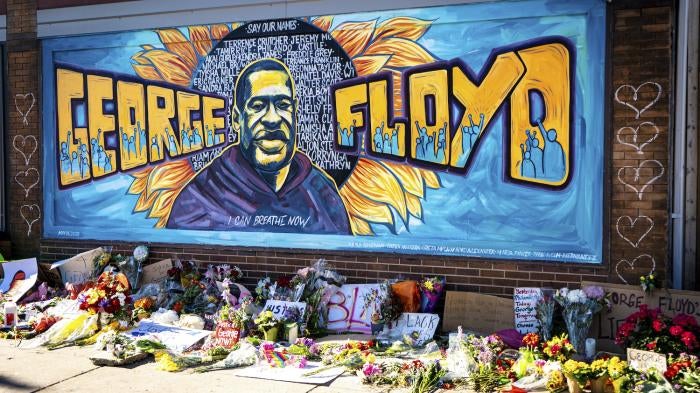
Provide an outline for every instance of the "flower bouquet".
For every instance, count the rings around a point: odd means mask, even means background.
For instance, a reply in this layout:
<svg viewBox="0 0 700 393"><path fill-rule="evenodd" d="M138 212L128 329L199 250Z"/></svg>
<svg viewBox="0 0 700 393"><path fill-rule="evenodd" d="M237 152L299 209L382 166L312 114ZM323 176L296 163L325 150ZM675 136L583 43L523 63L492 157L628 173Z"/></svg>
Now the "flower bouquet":
<svg viewBox="0 0 700 393"><path fill-rule="evenodd" d="M87 311L91 314L103 314L109 317L125 322L129 321L131 316L130 306L132 302L130 295L130 287L127 277L120 273L116 274L110 272L105 272L100 275L95 286L82 292L78 297L79 309ZM102 321L98 317L98 326Z"/></svg>
<svg viewBox="0 0 700 393"><path fill-rule="evenodd" d="M576 350L569 340L567 334L563 334L560 336L556 336L549 340L542 343L542 354L546 360L562 362L567 361Z"/></svg>
<svg viewBox="0 0 700 393"><path fill-rule="evenodd" d="M265 340L273 342L277 340L278 331L280 322L270 310L265 310L267 311L262 311L254 321L254 322L258 329L263 335Z"/></svg>
<svg viewBox="0 0 700 393"><path fill-rule="evenodd" d="M548 291L543 290L543 297L538 302L536 306L536 316L539 323L539 329L541 336L544 341L548 341L552 338L553 324L553 319L556 303L550 290Z"/></svg>
<svg viewBox="0 0 700 393"><path fill-rule="evenodd" d="M362 382L366 384L371 384L379 386L384 385L401 388L410 388L412 393L425 393L432 392L441 385L441 378L447 373L441 366L439 361L430 362L426 363L420 360L415 360L405 363L365 363L360 373L363 378Z"/></svg>
<svg viewBox="0 0 700 393"><path fill-rule="evenodd" d="M299 333L299 325L302 321L301 311L296 307L291 306L285 309L282 320L284 324L284 337L289 343L293 343L297 340Z"/></svg>
<svg viewBox="0 0 700 393"><path fill-rule="evenodd" d="M589 364L585 362L577 361L570 359L563 364L563 372L567 379L570 393L581 393L588 382L592 375L592 372Z"/></svg>
<svg viewBox="0 0 700 393"><path fill-rule="evenodd" d="M692 315L680 314L673 318L667 316L661 313L660 309L649 309L647 305L642 304L638 311L628 316L625 321L618 329L616 337L616 343L625 347L646 350L661 353L671 353L694 352L700 349L700 345L697 338L700 333L700 329L696 320Z"/></svg>
<svg viewBox="0 0 700 393"><path fill-rule="evenodd" d="M285 349L275 348L275 344L268 342L260 344L260 353L270 366L274 368L294 367L297 368L306 368L307 364L307 358L303 355L295 355L290 353Z"/></svg>
<svg viewBox="0 0 700 393"><path fill-rule="evenodd" d="M445 278L440 279L436 277L431 278L427 278L419 282L419 286L421 294L421 300L420 313L433 313L444 291L445 285Z"/></svg>
<svg viewBox="0 0 700 393"><path fill-rule="evenodd" d="M578 354L585 354L585 341L591 326L594 314L600 311L606 303L605 292L600 286L589 286L582 289L571 290L564 288L558 290L554 297L557 302L562 306L564 318L569 335L570 340Z"/></svg>

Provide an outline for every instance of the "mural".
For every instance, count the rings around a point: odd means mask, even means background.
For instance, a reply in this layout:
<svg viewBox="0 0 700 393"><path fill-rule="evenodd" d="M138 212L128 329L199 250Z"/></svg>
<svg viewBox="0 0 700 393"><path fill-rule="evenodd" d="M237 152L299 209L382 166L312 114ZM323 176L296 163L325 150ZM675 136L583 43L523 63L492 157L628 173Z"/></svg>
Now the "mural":
<svg viewBox="0 0 700 393"><path fill-rule="evenodd" d="M599 1L534 1L487 3L397 11L205 25L43 40L44 235L53 238L171 242L273 247L376 251L596 263L602 260L604 4Z"/></svg>

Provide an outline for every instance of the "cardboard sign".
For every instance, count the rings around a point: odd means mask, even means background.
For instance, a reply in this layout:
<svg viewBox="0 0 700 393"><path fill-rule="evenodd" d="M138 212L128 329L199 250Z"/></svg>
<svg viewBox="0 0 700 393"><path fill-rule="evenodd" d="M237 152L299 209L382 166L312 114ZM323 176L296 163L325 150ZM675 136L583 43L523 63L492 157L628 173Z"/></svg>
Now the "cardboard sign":
<svg viewBox="0 0 700 393"><path fill-rule="evenodd" d="M178 353L182 352L204 338L210 335L211 331L183 328L159 323L146 319L141 321L135 328L125 333L126 334L135 338L140 339L151 337L159 341L170 350Z"/></svg>
<svg viewBox="0 0 700 393"><path fill-rule="evenodd" d="M662 312L670 317L685 313L693 316L700 321L700 292L663 289L656 289L651 295L645 294L640 286L590 282L582 282L581 286L596 285L601 286L609 295L612 305L611 310L604 309L596 316L591 332L592 337L597 338L600 349L615 352L621 352L620 348L613 343L618 329L629 315L639 310L640 305L647 304L650 309L661 308Z"/></svg>
<svg viewBox="0 0 700 393"><path fill-rule="evenodd" d="M240 329L236 326L230 321L219 321L216 326L215 332L213 336L212 343L215 346L220 346L226 348L233 348L234 345L238 343L240 336Z"/></svg>
<svg viewBox="0 0 700 393"><path fill-rule="evenodd" d="M392 342L397 340L401 340L407 335L416 345L420 345L432 339L439 323L440 319L437 314L417 313L402 313L398 320L390 324L385 325L384 329L377 337L378 340Z"/></svg>
<svg viewBox="0 0 700 393"><path fill-rule="evenodd" d="M302 320L305 314L306 306L306 302L293 302L277 300L267 300L263 310L264 311L270 310L274 314L277 319L283 320L286 310L290 308L295 308L299 310Z"/></svg>
<svg viewBox="0 0 700 393"><path fill-rule="evenodd" d="M540 288L515 288L513 297L514 307L515 327L521 334L525 334L538 331L539 323L537 319L536 307L538 302L542 297L542 292Z"/></svg>
<svg viewBox="0 0 700 393"><path fill-rule="evenodd" d="M354 332L367 334L371 334L371 315L381 302L380 298L375 305L366 310L364 306L364 302L365 296L370 294L372 290L382 291L381 284L345 284L331 298L328 304L328 319L327 330L337 332Z"/></svg>
<svg viewBox="0 0 700 393"><path fill-rule="evenodd" d="M172 268L172 263L171 259L166 259L149 265L143 266L142 271L141 286L153 283L160 283L162 280L167 278L167 271Z"/></svg>
<svg viewBox="0 0 700 393"><path fill-rule="evenodd" d="M446 296L444 318L442 327L443 331L454 331L460 326L468 330L487 335L500 330L511 329L514 327L513 315L514 303L512 299L498 297L496 296L467 292L447 291Z"/></svg>
<svg viewBox="0 0 700 393"><path fill-rule="evenodd" d="M4 262L1 264L3 272L3 279L0 283L0 292L4 293L4 296L15 302L19 301L36 283L38 275L38 267L36 258L26 259L8 262Z"/></svg>
<svg viewBox="0 0 700 393"><path fill-rule="evenodd" d="M51 265L51 269L58 269L61 274L61 278L64 284L67 283L75 283L80 284L91 279L94 268L94 259L105 251L101 248L96 249L84 252L68 259L56 262Z"/></svg>
<svg viewBox="0 0 700 393"><path fill-rule="evenodd" d="M662 373L666 371L667 367L666 355L653 352L627 348L627 360L631 368L642 372L651 370L652 368Z"/></svg>

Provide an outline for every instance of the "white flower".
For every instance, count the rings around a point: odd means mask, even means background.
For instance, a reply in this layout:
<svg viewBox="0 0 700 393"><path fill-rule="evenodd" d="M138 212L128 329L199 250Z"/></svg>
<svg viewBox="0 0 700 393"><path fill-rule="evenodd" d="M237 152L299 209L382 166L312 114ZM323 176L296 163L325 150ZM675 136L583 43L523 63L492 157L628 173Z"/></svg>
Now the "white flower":
<svg viewBox="0 0 700 393"><path fill-rule="evenodd" d="M587 299L586 293L579 289L569 291L567 295L567 300L571 303L585 303Z"/></svg>
<svg viewBox="0 0 700 393"><path fill-rule="evenodd" d="M115 298L117 298L119 300L120 306L124 306L125 305L125 301L126 297L123 292L117 292L115 296Z"/></svg>

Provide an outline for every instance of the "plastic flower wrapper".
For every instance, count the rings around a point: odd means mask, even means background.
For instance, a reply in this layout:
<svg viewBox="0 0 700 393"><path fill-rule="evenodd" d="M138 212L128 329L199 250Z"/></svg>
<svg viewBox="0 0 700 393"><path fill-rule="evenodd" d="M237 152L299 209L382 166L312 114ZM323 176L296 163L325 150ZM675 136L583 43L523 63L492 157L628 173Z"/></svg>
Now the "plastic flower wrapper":
<svg viewBox="0 0 700 393"><path fill-rule="evenodd" d="M539 345L540 339L538 335L534 333L527 333L522 340L523 347L520 348L518 358L511 368L515 373L517 378L522 378L528 375L530 369L534 366L535 362L539 357Z"/></svg>
<svg viewBox="0 0 700 393"><path fill-rule="evenodd" d="M552 338L553 323L553 319L556 303L551 290L543 289L543 297L537 302L536 309L536 316L539 323L539 330L543 340L546 341Z"/></svg>
<svg viewBox="0 0 700 393"><path fill-rule="evenodd" d="M142 351L135 345L134 340L115 331L109 331L99 336L94 344L93 349L97 351L109 351L116 359L124 359Z"/></svg>
<svg viewBox="0 0 700 393"><path fill-rule="evenodd" d="M582 289L569 290L565 288L560 289L554 296L555 300L562 306L564 318L571 342L578 353L585 354L585 340L591 325L594 314L600 311L605 303L605 294L601 287L592 286Z"/></svg>

